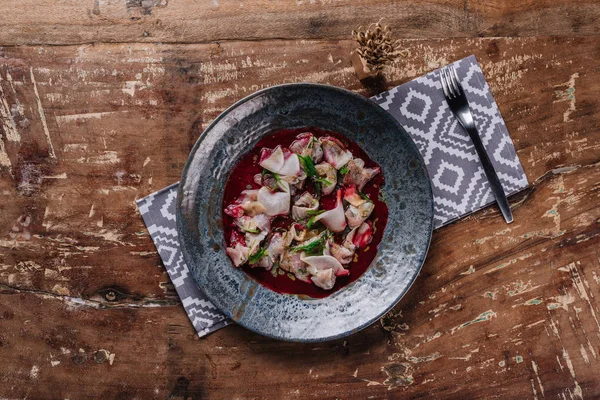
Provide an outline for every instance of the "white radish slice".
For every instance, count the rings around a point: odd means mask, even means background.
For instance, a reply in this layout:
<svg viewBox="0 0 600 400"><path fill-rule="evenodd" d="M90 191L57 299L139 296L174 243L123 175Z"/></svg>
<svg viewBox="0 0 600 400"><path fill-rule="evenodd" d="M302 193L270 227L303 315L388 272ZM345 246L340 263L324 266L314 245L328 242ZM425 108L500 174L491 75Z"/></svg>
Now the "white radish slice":
<svg viewBox="0 0 600 400"><path fill-rule="evenodd" d="M290 153L279 170L280 171L273 171L281 175L288 176L297 176L300 172L300 164L299 159L297 154Z"/></svg>
<svg viewBox="0 0 600 400"><path fill-rule="evenodd" d="M241 192L242 196L241 198L241 202L250 201L256 201L257 199L259 189L251 189L249 190L244 190Z"/></svg>
<svg viewBox="0 0 600 400"><path fill-rule="evenodd" d="M337 200L336 207L321 214L315 217L315 222L320 221L330 230L334 232L339 232L343 231L346 227L346 220L344 214L342 199L342 193L341 189L338 189L337 196Z"/></svg>
<svg viewBox="0 0 600 400"><path fill-rule="evenodd" d="M262 167L272 172L277 173L281 170L284 165L285 160L284 153L280 145L275 148L276 149L271 150L267 149L263 149L261 153L261 160L259 164Z"/></svg>
<svg viewBox="0 0 600 400"><path fill-rule="evenodd" d="M264 213L268 216L284 215L289 212L290 204L290 195L289 191L285 192L271 192L267 187L262 187L258 193L257 200L265 209Z"/></svg>

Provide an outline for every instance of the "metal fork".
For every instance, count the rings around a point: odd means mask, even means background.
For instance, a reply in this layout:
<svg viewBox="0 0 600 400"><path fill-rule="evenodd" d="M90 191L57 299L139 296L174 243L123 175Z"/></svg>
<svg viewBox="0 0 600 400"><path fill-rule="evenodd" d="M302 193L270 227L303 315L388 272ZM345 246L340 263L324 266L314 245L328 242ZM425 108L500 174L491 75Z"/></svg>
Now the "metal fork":
<svg viewBox="0 0 600 400"><path fill-rule="evenodd" d="M440 75L443 92L447 102L452 112L469 135L473 143L482 164L483 168L501 212L506 222L509 223L513 222L513 217L510 206L496 172L489 158L476 128L470 109L469 104L455 69L452 65L441 69Z"/></svg>

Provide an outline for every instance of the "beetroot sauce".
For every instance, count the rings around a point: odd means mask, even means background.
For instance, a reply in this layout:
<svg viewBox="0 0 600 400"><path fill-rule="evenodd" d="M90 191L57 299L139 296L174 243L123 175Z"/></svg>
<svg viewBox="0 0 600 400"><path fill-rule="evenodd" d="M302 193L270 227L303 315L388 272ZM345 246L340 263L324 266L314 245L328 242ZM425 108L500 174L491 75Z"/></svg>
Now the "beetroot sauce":
<svg viewBox="0 0 600 400"><path fill-rule="evenodd" d="M287 274L274 276L272 272L260 267L252 267L247 264L240 266L245 272L263 285L279 293L293 294L317 298L324 298L354 281L364 273L376 256L378 246L381 241L388 218L388 211L387 206L380 198L380 187L385 183L382 171L364 186L362 192L368 196L374 204L374 209L368 220L372 222L374 230L373 238L370 244L356 251L355 261L345 266L351 273L346 276L338 276L334 287L330 290L324 290L311 283L291 279ZM232 171L225 186L222 209L235 202L243 190L261 188L254 181L254 176L260 173L262 169L259 165L260 152L262 148L274 148L278 145L289 147L299 133L311 132L315 137L332 136L340 140L352 153L354 158L360 158L365 161L365 167L370 168L380 166L369 158L365 152L355 143L339 133L313 128L302 128L291 130L282 130L266 136L250 151L243 156ZM227 245L232 232L235 228L234 219L222 211L225 245ZM286 229L294 222L290 212L290 216L276 216L272 222L272 228L282 227ZM336 204L335 190L333 194L320 197L320 209L332 209ZM304 191L315 192L312 183L307 181L304 189L297 194L301 195ZM346 232L334 235L336 243L342 242ZM290 210L295 200L296 196L292 196Z"/></svg>

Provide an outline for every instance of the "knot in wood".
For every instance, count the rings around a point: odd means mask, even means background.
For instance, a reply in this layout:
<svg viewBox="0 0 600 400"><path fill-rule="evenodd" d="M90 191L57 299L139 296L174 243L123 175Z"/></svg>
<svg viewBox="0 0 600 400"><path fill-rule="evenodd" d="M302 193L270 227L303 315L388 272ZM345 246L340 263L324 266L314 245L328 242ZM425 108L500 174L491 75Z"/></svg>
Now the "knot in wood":
<svg viewBox="0 0 600 400"><path fill-rule="evenodd" d="M106 300L111 302L116 300L117 298L117 294L116 292L112 290L108 290L105 294L104 296Z"/></svg>

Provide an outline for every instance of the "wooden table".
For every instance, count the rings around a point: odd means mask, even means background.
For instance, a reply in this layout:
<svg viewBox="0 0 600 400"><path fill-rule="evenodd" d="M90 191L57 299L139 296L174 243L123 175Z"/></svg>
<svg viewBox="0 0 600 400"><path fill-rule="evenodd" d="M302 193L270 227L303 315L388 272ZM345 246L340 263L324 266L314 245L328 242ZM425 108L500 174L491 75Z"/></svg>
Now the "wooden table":
<svg viewBox="0 0 600 400"><path fill-rule="evenodd" d="M576 399L600 397L600 223L600 3L593 1L510 1L255 0L3 0L0 13L0 398L57 399L244 399L491 398ZM407 52L384 72L390 87L473 53L478 57L513 139L531 187L511 200L516 223L506 226L495 208L487 209L435 232L428 258L414 287L395 309L376 324L344 340L306 345L275 342L232 325L200 340L194 332L138 214L133 201L178 180L189 150L206 125L231 103L260 88L284 82L313 81L345 87L366 94L350 65L351 30L385 18Z"/></svg>

